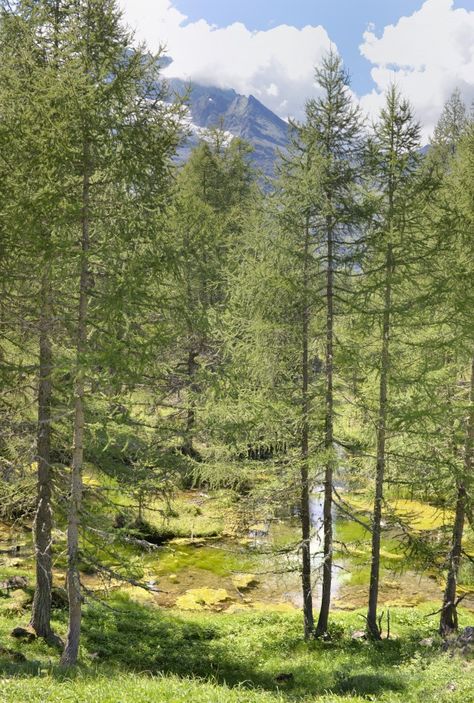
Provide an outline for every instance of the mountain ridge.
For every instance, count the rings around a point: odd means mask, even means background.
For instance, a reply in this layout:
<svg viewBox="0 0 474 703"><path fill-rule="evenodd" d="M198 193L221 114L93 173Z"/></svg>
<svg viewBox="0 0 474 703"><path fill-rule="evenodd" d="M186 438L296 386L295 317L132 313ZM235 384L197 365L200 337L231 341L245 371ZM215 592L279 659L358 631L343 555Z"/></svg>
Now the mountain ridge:
<svg viewBox="0 0 474 703"><path fill-rule="evenodd" d="M189 82L176 78L170 78L168 83L172 92L179 95L188 94L188 105L190 120L191 135L182 149L181 158L185 159L201 137L200 130L222 125L223 129L232 135L246 140L253 148L251 160L264 176L273 177L279 151L284 151L289 144L288 131L289 125L264 105L253 95L246 96L238 93L232 88L226 89Z"/></svg>

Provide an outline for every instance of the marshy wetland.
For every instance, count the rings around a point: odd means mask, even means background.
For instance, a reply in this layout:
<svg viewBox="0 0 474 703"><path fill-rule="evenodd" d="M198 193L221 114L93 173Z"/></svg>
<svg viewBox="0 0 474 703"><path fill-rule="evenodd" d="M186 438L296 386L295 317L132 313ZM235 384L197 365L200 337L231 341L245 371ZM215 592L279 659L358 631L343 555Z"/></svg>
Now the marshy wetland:
<svg viewBox="0 0 474 703"><path fill-rule="evenodd" d="M162 543L157 545L144 539L141 544L123 545L123 528L118 538L95 536L94 545L111 569L95 569L92 563L83 564L82 581L89 594L95 598L107 598L112 592L123 591L139 603L186 611L240 612L250 611L297 612L302 606L299 544L301 539L297 512L293 506L286 506L286 517L274 517L264 510L242 519L233 492L223 490L211 492L196 489L181 492L165 504L158 501L144 510L143 523L162 537ZM411 607L440 601L444 584L438 564L429 562L430 554L417 548L417 541L437 543L447 536L452 520L452 513L419 501L399 498L387 503L391 521L385 527L381 551L381 572L380 603L383 608ZM334 509L335 531L335 560L332 593L334 609L354 612L366 604L370 565L370 498L361 492L342 492L342 510ZM30 578L33 567L30 524L3 526L0 535L0 581L17 574ZM315 491L311 496L312 543L315 607L320 596L320 573L322 544L322 509L321 494ZM474 612L474 571L468 562L461 572L458 589L464 596L463 605ZM58 531L53 584L60 590L65 584L65 564L61 546L64 536ZM465 551L474 551L473 532L465 531ZM353 511L354 520L346 517L349 510Z"/></svg>

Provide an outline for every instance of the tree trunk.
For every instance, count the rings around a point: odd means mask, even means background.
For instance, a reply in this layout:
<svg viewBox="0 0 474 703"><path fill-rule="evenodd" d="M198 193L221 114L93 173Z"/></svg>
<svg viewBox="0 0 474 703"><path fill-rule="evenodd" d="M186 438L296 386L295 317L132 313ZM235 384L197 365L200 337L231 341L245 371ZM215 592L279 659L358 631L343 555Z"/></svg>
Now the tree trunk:
<svg viewBox="0 0 474 703"><path fill-rule="evenodd" d="M41 298L39 350L38 420L37 433L37 506L34 524L34 535L36 578L36 583L30 624L38 636L50 641L54 638L51 627L52 551L52 510L51 503L52 489L50 457L51 413L52 387L51 377L52 363L51 334L51 306L50 267L46 264L41 286Z"/></svg>
<svg viewBox="0 0 474 703"><path fill-rule="evenodd" d="M194 448L193 442L196 417L195 403L194 398L189 398L186 419L185 439L183 445L183 452L186 456L195 457L197 453ZM198 354L193 348L188 351L187 367L188 383L188 388L191 394L196 390L195 378L197 369L196 359Z"/></svg>
<svg viewBox="0 0 474 703"><path fill-rule="evenodd" d="M302 419L301 442L301 516L302 538L302 581L304 624L304 631L305 639L309 639L313 635L314 625L312 597L311 566L311 524L309 494L310 490L309 483L308 461L309 447L309 397L308 393L309 377L309 358L308 347L310 312L309 308L308 293L309 278L308 271L309 243L309 224L307 220L305 230L303 288L302 347Z"/></svg>
<svg viewBox="0 0 474 703"><path fill-rule="evenodd" d="M333 294L334 280L334 251L333 230L331 220L327 220L327 267L326 300L327 309L326 314L326 383L325 406L325 439L324 444L327 455L327 460L325 470L323 516L323 526L324 536L323 553L324 557L323 564L322 596L319 616L315 636L320 637L327 634L331 599L333 544L332 506L333 494L333 459L332 455L334 438L333 403L333 360L334 320L334 298Z"/></svg>
<svg viewBox="0 0 474 703"><path fill-rule="evenodd" d="M61 644L61 640L54 634L51 627L52 557L52 482L50 460L51 451L52 353L51 337L52 333L52 314L51 265L48 260L50 253L46 247L40 297L39 362L37 446L37 506L33 528L34 536L36 583L30 625L38 636L53 644ZM59 12L59 0L54 4L54 48L55 54L54 63L57 68ZM49 241L49 232L46 232L46 245Z"/></svg>
<svg viewBox="0 0 474 703"><path fill-rule="evenodd" d="M458 486L454 525L453 524L452 544L449 559L448 573L443 601L443 607L441 612L439 632L443 637L447 636L458 629L458 622L456 600L458 576L462 553L462 541L465 521L467 496L464 483L461 479ZM464 475L468 478L472 473L474 438L474 357L473 355L471 370L470 397L470 406L467 424L464 465Z"/></svg>
<svg viewBox="0 0 474 703"><path fill-rule="evenodd" d="M375 494L372 527L372 538L371 563L367 625L368 634L371 638L380 639L381 634L377 620L377 612L379 585L382 504L383 500L383 489L386 461L386 434L388 391L388 381L390 366L390 337L392 293L393 255L392 244L387 247L383 321L381 361L379 395L379 407L377 427L377 452Z"/></svg>
<svg viewBox="0 0 474 703"><path fill-rule="evenodd" d="M81 262L77 338L77 364L75 385L74 432L70 503L67 534L68 544L67 588L69 604L69 618L66 645L61 660L61 666L74 666L77 662L80 638L82 601L80 578L78 566L79 556L79 535L82 494L82 476L85 422L84 405L85 387L83 359L87 344L87 325L89 282L88 257L90 238L90 215L89 211L90 191L90 159L89 146L87 141L84 146L84 168L82 202L82 228L81 247L82 251Z"/></svg>

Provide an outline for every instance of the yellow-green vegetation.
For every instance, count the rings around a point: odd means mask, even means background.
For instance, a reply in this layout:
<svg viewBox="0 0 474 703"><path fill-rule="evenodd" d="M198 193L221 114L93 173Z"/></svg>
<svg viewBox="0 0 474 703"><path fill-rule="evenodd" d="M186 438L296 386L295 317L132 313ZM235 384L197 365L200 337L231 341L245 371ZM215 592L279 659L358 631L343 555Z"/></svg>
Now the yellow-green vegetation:
<svg viewBox="0 0 474 703"><path fill-rule="evenodd" d="M232 577L232 582L235 587L240 591L245 591L249 589L258 584L258 580L254 574L237 574Z"/></svg>
<svg viewBox="0 0 474 703"><path fill-rule="evenodd" d="M233 522L233 507L232 492L223 490L214 492L210 495L197 490L184 493L179 493L173 496L171 503L171 511L162 500L154 500L144 512L147 521L156 526L164 525L178 536L185 537L207 537L219 535L231 530Z"/></svg>
<svg viewBox="0 0 474 703"><path fill-rule="evenodd" d="M387 507L385 511L386 515L394 516L410 526L411 529L421 531L432 530L437 529L451 525L453 521L453 512L450 510L442 509L417 500L399 499L389 500L386 502ZM346 497L347 502L354 508L363 513L371 513L373 506L372 502L364 496L353 494Z"/></svg>
<svg viewBox="0 0 474 703"><path fill-rule="evenodd" d="M319 702L326 703L377 701L388 703L418 703L422 701L465 703L474 699L474 663L441 652L438 637L426 641L436 627L435 619L427 617L433 605L411 609L395 608L392 612L392 640L375 643L352 639L352 633L360 628L362 611L335 614L330 641L303 643L301 636L301 613L253 612L222 614L199 612L179 613L138 605L125 596L116 596L105 605L91 604L85 609L84 634L80 666L76 673L60 673L56 666L57 654L41 642L21 643L10 637L9 632L20 620L0 615L0 644L13 652L0 654L0 700L4 703L62 703L67 700L76 703L261 703ZM55 628L63 635L65 630L65 616L56 610ZM466 625L472 620L461 610L461 625ZM13 662L15 652L27 658L23 663Z"/></svg>
<svg viewBox="0 0 474 703"><path fill-rule="evenodd" d="M220 576L228 576L231 572L244 570L254 563L251 555L240 553L236 550L227 549L217 546L203 546L188 544L184 545L171 543L159 556L149 560L158 575L173 574L178 576L182 570L199 569Z"/></svg>
<svg viewBox="0 0 474 703"><path fill-rule="evenodd" d="M186 610L197 610L212 609L225 603L230 599L228 592L224 589L199 588L197 589L191 589L177 599L176 605L179 609Z"/></svg>

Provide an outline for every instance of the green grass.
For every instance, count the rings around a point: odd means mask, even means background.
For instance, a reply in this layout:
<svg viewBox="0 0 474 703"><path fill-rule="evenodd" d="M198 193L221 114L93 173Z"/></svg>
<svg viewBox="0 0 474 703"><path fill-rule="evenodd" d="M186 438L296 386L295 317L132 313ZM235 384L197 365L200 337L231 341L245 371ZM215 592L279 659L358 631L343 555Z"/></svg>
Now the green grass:
<svg viewBox="0 0 474 703"><path fill-rule="evenodd" d="M466 703L474 700L474 664L441 653L436 638L434 647L423 646L419 640L433 633L437 619L426 617L431 607L425 606L413 609L394 609L391 614L393 639L376 644L351 640L351 632L364 626L360 612L334 614L333 641L304 643L301 638L302 624L301 614L254 613L219 615L206 613L186 614L141 606L123 597L116 597L106 605L89 605L85 611L80 667L76 673L66 675L57 669L57 653L40 642L21 644L9 637L9 630L22 619L0 615L0 643L26 655L28 661L22 664L13 663L9 657L0 657L0 702L5 703L42 702L113 703L218 703L301 702L378 701L386 703L416 703L423 701ZM279 686L274 678L280 673L293 674L293 680ZM56 628L63 634L65 627L64 614L58 613ZM469 624L469 615L463 612L461 625Z"/></svg>
<svg viewBox="0 0 474 703"><path fill-rule="evenodd" d="M0 700L4 703L19 703L27 700L32 703L186 703L276 703L285 701L283 697L269 693L255 692L239 688L230 689L220 685L189 679L183 679L175 676L155 677L140 675L119 675L115 677L80 678L62 681L49 677L34 681L14 680L0 682Z"/></svg>

